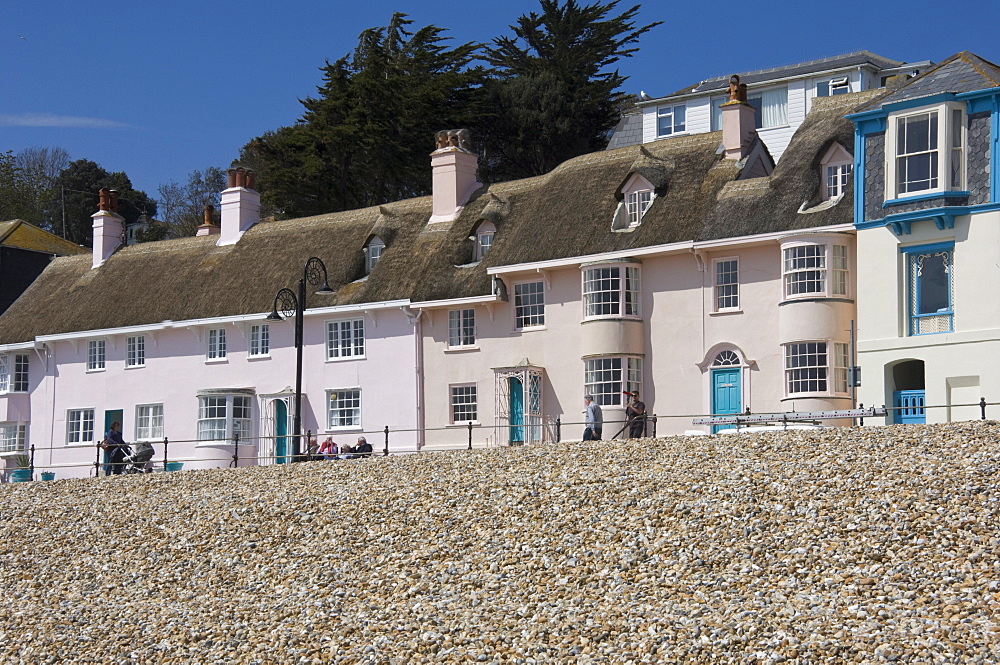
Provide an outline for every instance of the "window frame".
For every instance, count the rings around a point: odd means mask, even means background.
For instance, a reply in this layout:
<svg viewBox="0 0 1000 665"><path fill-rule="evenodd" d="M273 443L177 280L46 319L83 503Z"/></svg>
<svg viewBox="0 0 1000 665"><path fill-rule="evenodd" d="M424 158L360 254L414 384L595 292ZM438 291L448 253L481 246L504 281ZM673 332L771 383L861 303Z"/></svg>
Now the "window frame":
<svg viewBox="0 0 1000 665"><path fill-rule="evenodd" d="M91 407L83 407L85 408L67 409L66 416L66 445L71 446L93 445L97 442L95 438L96 434L95 408ZM90 438L88 439L84 438L87 432L86 425L88 421L87 414L89 414L89 420L90 428L89 432ZM74 418L74 414L79 414L80 418ZM74 440L74 434L78 435L78 440ZM75 421L78 425L75 429L73 426Z"/></svg>
<svg viewBox="0 0 1000 665"><path fill-rule="evenodd" d="M12 352L7 354L0 354L0 394L17 393L28 393L30 388L30 354Z"/></svg>
<svg viewBox="0 0 1000 665"><path fill-rule="evenodd" d="M740 294L739 256L729 256L712 259L713 299L714 311L720 313L741 311ZM724 264L734 264L732 270L725 273L733 275L733 282L720 283L720 269ZM724 298L731 299L731 304L721 305ZM729 289L729 293L722 293L723 288Z"/></svg>
<svg viewBox="0 0 1000 665"><path fill-rule="evenodd" d="M197 437L197 445L206 445L226 443L232 443L234 434L240 434L239 444L254 445L253 439L253 395L238 393L210 393L198 395L198 415L196 427ZM223 420L223 437L204 438L203 436L208 428L202 426L204 422ZM208 416L208 408L217 409L221 406L217 403L206 407L205 400L224 400L223 409L223 415L213 414ZM212 428L214 432L219 432L218 426ZM237 418L237 407L242 413ZM236 403L238 399L242 404L238 407Z"/></svg>
<svg viewBox="0 0 1000 665"><path fill-rule="evenodd" d="M604 319L641 319L641 276L640 265L636 263L616 262L587 265L581 267L581 290L584 321ZM606 282L610 282L608 289L588 290L589 285L602 285ZM592 308L610 306L614 311L592 313ZM600 276L595 279L589 277L590 273L608 271L608 276ZM594 300L594 296L599 294L609 294L607 301ZM618 271L616 276L610 275L611 271Z"/></svg>
<svg viewBox="0 0 1000 665"><path fill-rule="evenodd" d="M851 84L850 77L846 75L836 76L816 81L815 88L815 97L828 97L851 93ZM821 92L821 86L825 86L825 92Z"/></svg>
<svg viewBox="0 0 1000 665"><path fill-rule="evenodd" d="M365 262L366 274L370 274L379 261L386 247L384 242L377 235L369 240L364 249L365 255Z"/></svg>
<svg viewBox="0 0 1000 665"><path fill-rule="evenodd" d="M906 306L907 336L921 336L954 332L955 299L954 294L954 241L925 245L904 247L900 248L905 263L904 267L906 278ZM916 271L919 267L919 258L940 256L946 254L946 265L944 270L947 280L944 290L947 297L947 308L940 308L934 312L924 313L916 313L923 290L918 280L920 276ZM947 329L921 331L922 323L926 321L930 322L938 319L947 320Z"/></svg>
<svg viewBox="0 0 1000 665"><path fill-rule="evenodd" d="M0 454L14 454L27 452L27 439L26 435L27 427L27 423L18 421L0 422ZM13 433L9 432L12 428Z"/></svg>
<svg viewBox="0 0 1000 665"><path fill-rule="evenodd" d="M846 239L843 243L831 240L813 241L804 240L781 245L781 284L783 301L788 301L815 298L851 298L850 280L851 264L850 249ZM806 248L820 249L821 253L818 257L802 255L791 259L803 262L803 267L789 269L789 252ZM789 288L795 275L801 277L793 283L801 285L814 284L813 288L792 293ZM821 265L807 265L817 258L823 259ZM814 288L817 282L821 283L821 288ZM842 254L837 248L843 247ZM815 273L811 278L808 273Z"/></svg>
<svg viewBox="0 0 1000 665"><path fill-rule="evenodd" d="M968 135L966 106L962 103L946 102L940 104L890 113L887 118L885 138L885 198L887 202L903 201L916 197L928 197L950 191L964 191L967 185L966 160ZM899 154L900 122L936 113L936 132L937 146L924 150ZM920 189L903 188L899 180L901 170L899 166L901 158L913 158L925 153L935 156L930 186Z"/></svg>
<svg viewBox="0 0 1000 665"><path fill-rule="evenodd" d="M475 308L463 308L448 311L448 322L449 326L448 349L462 349L477 348L477 338Z"/></svg>
<svg viewBox="0 0 1000 665"><path fill-rule="evenodd" d="M762 130L774 129L789 126L788 113L788 85L753 90L751 94L748 94L747 103L753 107L755 112L755 129ZM764 99L766 95L772 96L780 92L784 93L783 109L784 107L783 117L773 124L764 125L765 114L764 113ZM754 100L759 100L758 104L754 104Z"/></svg>
<svg viewBox="0 0 1000 665"><path fill-rule="evenodd" d="M247 352L248 358L261 358L270 357L270 341L269 324L265 323L250 324L248 332L248 345Z"/></svg>
<svg viewBox="0 0 1000 665"><path fill-rule="evenodd" d="M357 431L362 429L363 407L362 389L358 387L331 389L326 390L326 431L330 432L343 431ZM342 413L352 410L351 422L347 424L340 423L334 424L334 411ZM339 405L335 407L334 402L339 401L344 395L349 395L352 402L357 402L353 404Z"/></svg>
<svg viewBox="0 0 1000 665"><path fill-rule="evenodd" d="M616 231L628 231L640 226L645 215L657 197L654 186L645 178L635 172L620 189L621 201L616 211L611 228Z"/></svg>
<svg viewBox="0 0 1000 665"><path fill-rule="evenodd" d="M514 282L512 303L513 307L513 315L514 330L519 331L545 329L545 293L546 289L544 280L523 280ZM525 287L532 287L531 293L523 294L518 291ZM538 302L520 302L525 297L537 298Z"/></svg>
<svg viewBox="0 0 1000 665"><path fill-rule="evenodd" d="M135 408L135 441L162 441L164 437L164 422L163 403L150 403L148 404L137 404ZM142 425L145 420L148 420L148 425ZM158 426L156 422L157 417L159 421ZM156 411L157 407L159 411L157 416ZM142 432L145 428L146 432ZM157 435L157 428L159 432Z"/></svg>
<svg viewBox="0 0 1000 665"><path fill-rule="evenodd" d="M847 366L849 351L847 343L830 340L803 340L783 344L783 389L785 398L798 398L804 396L840 396L848 394ZM794 357L799 359L794 366L791 364ZM809 362L814 356L817 362ZM802 389L793 390L796 386Z"/></svg>
<svg viewBox="0 0 1000 665"><path fill-rule="evenodd" d="M603 355L584 359L584 393L593 395L596 403L603 407L624 407L623 390L642 393L642 356L624 355ZM603 366L597 367L598 362Z"/></svg>
<svg viewBox="0 0 1000 665"><path fill-rule="evenodd" d="M125 368L136 368L145 366L145 335L126 336L126 351Z"/></svg>
<svg viewBox="0 0 1000 665"><path fill-rule="evenodd" d="M327 362L364 359L366 355L366 339L364 318L354 318L334 319L326 321L326 336L325 345ZM342 328L346 326L346 337Z"/></svg>
<svg viewBox="0 0 1000 665"><path fill-rule="evenodd" d="M451 425L468 426L470 423L474 425L479 424L478 413L478 385L474 382L471 383L449 384L449 421ZM471 404L471 418L458 419L457 417L460 408L468 410ZM456 400L463 397L467 398L471 396L471 401L460 402ZM457 391L467 391L464 395Z"/></svg>
<svg viewBox="0 0 1000 665"><path fill-rule="evenodd" d="M663 138L687 133L686 124L686 104L674 104L672 105L657 106L655 111L656 133L657 138ZM665 119L669 119L669 131L662 131ZM680 123L676 122L678 109L680 109Z"/></svg>
<svg viewBox="0 0 1000 665"><path fill-rule="evenodd" d="M475 235L476 251L475 259L477 262L483 260L491 248L496 232L496 228L494 224L488 221L483 221L476 229Z"/></svg>
<svg viewBox="0 0 1000 665"><path fill-rule="evenodd" d="M218 328L211 328L206 331L206 362L221 362L226 361L228 357L226 327L220 327Z"/></svg>
<svg viewBox="0 0 1000 665"><path fill-rule="evenodd" d="M106 347L106 339L87 340L87 355L86 370L88 373L105 371L107 358Z"/></svg>

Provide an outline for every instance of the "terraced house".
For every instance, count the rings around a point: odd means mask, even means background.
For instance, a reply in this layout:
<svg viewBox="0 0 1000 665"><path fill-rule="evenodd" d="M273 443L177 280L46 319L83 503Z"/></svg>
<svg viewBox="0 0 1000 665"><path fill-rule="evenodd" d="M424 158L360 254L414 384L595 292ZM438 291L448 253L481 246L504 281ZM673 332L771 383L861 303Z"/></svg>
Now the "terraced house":
<svg viewBox="0 0 1000 665"><path fill-rule="evenodd" d="M859 358L865 378L860 395L866 403L895 405L895 422L944 422L978 417L980 397L995 402L1000 394L1000 373L995 361L1000 350L1000 306L989 292L1000 271L1000 174L998 144L1000 121L1000 67L965 51L945 60L903 86L860 107L850 117L856 125L855 176L859 264L865 267L859 275Z"/></svg>
<svg viewBox="0 0 1000 665"><path fill-rule="evenodd" d="M94 255L57 259L0 320L0 352L7 359L0 408L8 451L36 445L36 466L72 476L93 473L97 442L110 421L121 420L126 439L157 442L169 437L169 457L192 467L226 466L236 452L241 464L286 462L294 451L296 347L293 321L270 318L278 290L308 281L302 328L301 428L346 443L363 434L381 451L387 427L390 452L461 446L475 446L530 443L582 435L582 395L591 392L604 407L607 438L624 412L623 391L638 391L657 419L657 433L682 433L694 415L848 408L854 402L847 369L853 364L849 332L856 321L863 357L883 352L865 318L885 316L886 295L870 284L874 276L907 275L908 254L885 250L908 217L855 220L856 210L868 210L877 162L877 114L888 116L956 58L899 87L816 97L776 164L756 129L755 108L736 86L720 106L721 130L667 138L578 157L537 178L483 186L476 179L476 159L466 132L441 132L431 158L433 195L376 207L303 219L262 222L251 176L236 169L223 196L221 229L206 223L197 237L120 247L121 222L111 206L94 214ZM938 199L957 205L960 192L981 197L981 157L972 157L967 136L996 125L996 110L954 92L966 106L962 189L942 189ZM946 242L946 232L963 226L916 211L928 221L908 224L924 246ZM870 370L861 391L880 392ZM957 160L952 146L938 151L938 160ZM855 243L858 233L874 238L863 250Z"/></svg>

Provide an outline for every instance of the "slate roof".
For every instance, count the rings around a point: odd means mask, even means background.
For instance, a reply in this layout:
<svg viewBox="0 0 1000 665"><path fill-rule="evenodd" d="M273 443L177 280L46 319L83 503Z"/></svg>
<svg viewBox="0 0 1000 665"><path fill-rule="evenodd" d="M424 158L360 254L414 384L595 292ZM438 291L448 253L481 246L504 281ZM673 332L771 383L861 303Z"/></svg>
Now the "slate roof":
<svg viewBox="0 0 1000 665"><path fill-rule="evenodd" d="M57 258L0 319L0 344L23 342L40 335L269 312L277 289L296 285L306 260L313 255L325 261L334 295L309 297L310 308L409 299L416 302L491 294L491 280L486 268L602 253L684 241L714 239L853 222L850 192L840 203L813 215L798 212L802 202L819 199L819 161L834 139L850 150L853 146L853 125L843 117L850 105L869 100L873 93L857 93L818 100L771 177L736 182L741 172L736 162L720 157L721 131L678 137L580 156L564 163L544 176L486 186L476 193L455 222L429 224L431 197L422 197L364 209L298 219L262 222L249 229L236 245L217 247L217 235L169 240L122 247L99 268L92 268L90 255ZM658 194L637 228L627 232L613 232L611 223L620 200L620 188L632 173L641 173L655 185ZM487 219L496 226L495 242L482 262L473 263L473 241L468 238ZM374 233L387 245L375 269L365 278L362 246Z"/></svg>
<svg viewBox="0 0 1000 665"><path fill-rule="evenodd" d="M742 83L750 85L775 79L806 75L817 72L869 64L880 69L897 67L906 63L879 56L869 51L864 50L846 54L783 66L757 70L738 74ZM696 84L685 87L666 97L694 93L701 93L727 89L731 73L721 76L713 77Z"/></svg>
<svg viewBox="0 0 1000 665"><path fill-rule="evenodd" d="M888 91L872 102L859 108L859 111L878 109L890 104L947 92L956 93L968 92L1000 86L1000 67L968 51L962 51L948 58L927 70L898 88Z"/></svg>

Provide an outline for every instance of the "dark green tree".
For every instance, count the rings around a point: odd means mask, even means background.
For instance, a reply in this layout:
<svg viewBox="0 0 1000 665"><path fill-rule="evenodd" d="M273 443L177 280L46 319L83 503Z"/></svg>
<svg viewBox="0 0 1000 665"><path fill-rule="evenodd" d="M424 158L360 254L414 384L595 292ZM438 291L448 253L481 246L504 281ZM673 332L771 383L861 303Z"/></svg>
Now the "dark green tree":
<svg viewBox="0 0 1000 665"><path fill-rule="evenodd" d="M522 15L511 29L514 35L496 38L485 50L485 58L495 69L496 76L487 85L489 104L494 113L481 127L483 159L480 174L490 182L545 174L563 161L581 154L605 149L610 132L618 121L625 95L619 88L628 79L610 66L636 52L638 38L662 22L637 27L638 4L613 17L618 1L582 5L574 0L540 0L541 12Z"/></svg>
<svg viewBox="0 0 1000 665"><path fill-rule="evenodd" d="M130 179L124 172L109 172L94 162L83 158L70 163L59 174L53 184L47 206L46 215L53 232L58 233L62 231L63 213L65 209L65 237L72 242L86 246L92 245L92 216L98 210L98 192L100 188L107 187L118 191L120 203L119 213L125 220L126 224L136 221L143 212L152 218L157 212L157 203L143 192L133 189Z"/></svg>
<svg viewBox="0 0 1000 665"><path fill-rule="evenodd" d="M482 90L487 70L472 64L479 45L470 42L449 49L443 29L429 25L412 32L406 28L413 23L403 13L395 13L387 26L364 30L353 53L323 67L323 83L317 95L301 101L306 110L299 122L253 139L241 150L240 163L256 170L264 203L280 216L299 216L368 206L429 193L431 176L427 156L433 149L436 130L475 126L484 112Z"/></svg>

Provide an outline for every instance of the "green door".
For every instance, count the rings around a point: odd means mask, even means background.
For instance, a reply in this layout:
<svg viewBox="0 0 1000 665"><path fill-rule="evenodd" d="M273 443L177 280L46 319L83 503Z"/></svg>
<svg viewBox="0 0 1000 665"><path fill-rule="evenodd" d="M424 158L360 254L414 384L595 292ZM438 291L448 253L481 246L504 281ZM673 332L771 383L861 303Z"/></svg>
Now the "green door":
<svg viewBox="0 0 1000 665"><path fill-rule="evenodd" d="M509 444L518 444L523 443L524 439L523 425L524 423L524 412L523 408L524 392L522 383L519 378L512 377L509 379L510 423L510 433Z"/></svg>
<svg viewBox="0 0 1000 665"><path fill-rule="evenodd" d="M275 418L275 447L276 463L281 464L285 463L289 461L288 452L287 429L288 427L287 406L282 399L274 400Z"/></svg>
<svg viewBox="0 0 1000 665"><path fill-rule="evenodd" d="M741 378L741 370L737 368L712 369L712 409L713 415L720 415L737 414L741 412L741 392L740 388ZM732 425L715 425L713 429L713 433Z"/></svg>

